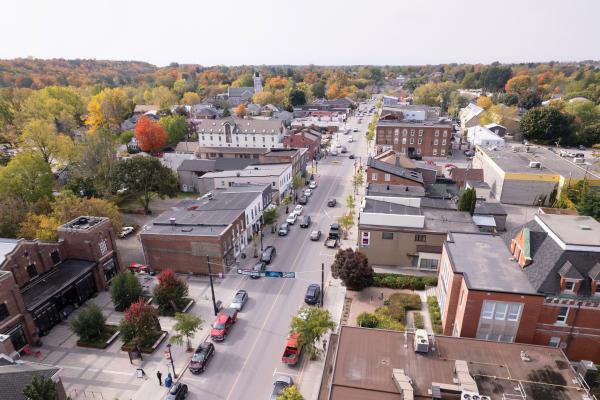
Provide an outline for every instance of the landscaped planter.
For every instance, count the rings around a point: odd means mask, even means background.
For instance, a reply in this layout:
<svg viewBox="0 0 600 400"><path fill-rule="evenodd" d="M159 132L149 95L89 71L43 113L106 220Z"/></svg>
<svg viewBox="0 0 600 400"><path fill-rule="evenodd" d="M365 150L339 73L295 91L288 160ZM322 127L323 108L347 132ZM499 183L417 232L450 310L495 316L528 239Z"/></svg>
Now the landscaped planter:
<svg viewBox="0 0 600 400"><path fill-rule="evenodd" d="M120 333L117 325L106 325L106 334L101 338L96 341L92 342L84 342L80 340L77 341L77 346L87 348L104 349L110 345L110 344L116 340Z"/></svg>
<svg viewBox="0 0 600 400"><path fill-rule="evenodd" d="M194 302L195 301L191 298L184 298L185 304L185 305L182 309L177 311L173 311L172 309L165 310L161 310L158 306L156 307L159 312L160 317L161 316L165 316L172 317L174 316L176 312L186 312L191 306ZM151 303L146 303L149 304Z"/></svg>
<svg viewBox="0 0 600 400"><path fill-rule="evenodd" d="M167 331L161 331L161 334L154 343L151 347L143 347L139 348L140 352L144 354L152 354L164 340L167 337L168 333ZM127 344L123 344L121 348L122 351L131 352L139 351L137 350L139 349L135 347Z"/></svg>

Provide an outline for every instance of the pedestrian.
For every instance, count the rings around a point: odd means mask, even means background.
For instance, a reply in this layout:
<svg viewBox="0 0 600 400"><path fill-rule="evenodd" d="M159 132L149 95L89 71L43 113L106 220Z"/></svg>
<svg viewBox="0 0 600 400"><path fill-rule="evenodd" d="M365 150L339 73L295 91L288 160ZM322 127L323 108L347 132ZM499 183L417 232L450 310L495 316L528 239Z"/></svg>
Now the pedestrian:
<svg viewBox="0 0 600 400"><path fill-rule="evenodd" d="M326 351L327 341L325 338L323 341L323 352L324 352Z"/></svg>
<svg viewBox="0 0 600 400"><path fill-rule="evenodd" d="M289 209L287 205L286 207L286 211L285 211L287 215L289 213Z"/></svg>
<svg viewBox="0 0 600 400"><path fill-rule="evenodd" d="M162 375L160 371L157 371L157 375L156 373L159 383L159 385L162 386Z"/></svg>

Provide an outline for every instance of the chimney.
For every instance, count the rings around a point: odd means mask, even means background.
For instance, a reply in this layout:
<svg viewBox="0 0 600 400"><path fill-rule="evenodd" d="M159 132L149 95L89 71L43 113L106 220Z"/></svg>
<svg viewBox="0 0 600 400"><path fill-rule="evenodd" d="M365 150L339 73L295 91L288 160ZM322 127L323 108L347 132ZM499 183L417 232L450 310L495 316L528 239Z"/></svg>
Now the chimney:
<svg viewBox="0 0 600 400"><path fill-rule="evenodd" d="M171 225L175 225L176 221L176 218L173 217L169 218L169 220Z"/></svg>
<svg viewBox="0 0 600 400"><path fill-rule="evenodd" d="M395 162L395 166L399 166L398 167L400 166L400 155L398 154L396 154Z"/></svg>

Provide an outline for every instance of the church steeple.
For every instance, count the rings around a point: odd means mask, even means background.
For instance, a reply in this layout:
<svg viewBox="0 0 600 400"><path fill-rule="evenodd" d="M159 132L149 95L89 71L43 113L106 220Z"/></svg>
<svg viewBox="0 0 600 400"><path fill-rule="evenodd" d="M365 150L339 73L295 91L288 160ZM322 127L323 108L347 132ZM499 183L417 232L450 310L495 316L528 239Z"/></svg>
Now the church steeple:
<svg viewBox="0 0 600 400"><path fill-rule="evenodd" d="M262 78L260 72L257 71L253 73L254 89L255 93L264 91L263 90L262 82Z"/></svg>

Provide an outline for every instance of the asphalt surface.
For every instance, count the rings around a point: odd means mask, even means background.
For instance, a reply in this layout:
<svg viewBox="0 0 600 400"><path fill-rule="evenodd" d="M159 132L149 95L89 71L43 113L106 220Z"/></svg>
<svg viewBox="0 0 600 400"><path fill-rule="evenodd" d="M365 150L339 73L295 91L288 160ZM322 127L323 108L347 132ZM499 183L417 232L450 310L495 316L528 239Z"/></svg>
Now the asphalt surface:
<svg viewBox="0 0 600 400"><path fill-rule="evenodd" d="M269 232L265 234L263 246L272 245L276 247L277 255L267 270L296 272L296 279L261 278L255 280L245 276L227 277L219 293L230 291L230 296L222 300L226 305L237 289L246 289L249 294L249 299L225 342L215 343L216 353L203 374L195 375L186 370L181 380L189 386L188 399L212 400L217 399L269 399L275 377L282 374L289 375L299 385L302 392L320 382L303 382L303 371L308 359L304 356L299 366L289 367L280 361L287 340L291 319L302 305L307 286L311 283L321 283L321 263L325 264L326 281L330 274L330 266L336 251L324 247L324 239L332 223L345 211L345 198L352 191L351 178L359 158L365 165L367 152L365 134L370 117L363 117L363 124L356 124L357 118L351 117L348 128L358 127L360 131L351 133L355 142L347 143L348 135L339 134L336 139L348 149L348 154L327 157L318 163L316 175L318 185L301 215L311 215L312 221L310 228L299 228L300 217L285 238ZM318 228L323 232L319 242L309 241L309 233ZM333 197L338 200L335 208L327 207L327 200ZM352 153L358 157L352 161L347 156ZM285 218L284 214L279 216L280 224Z"/></svg>

